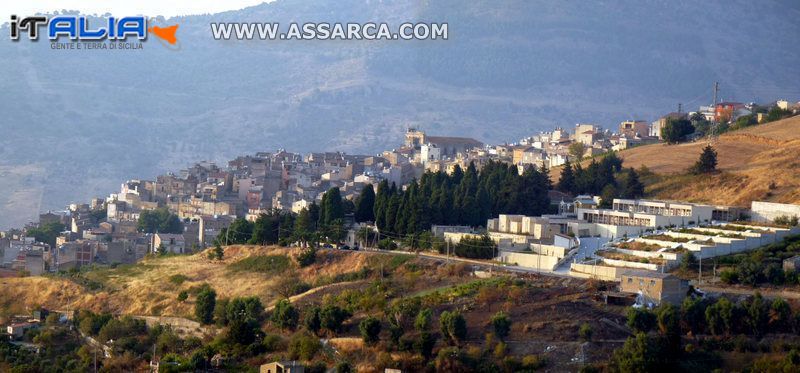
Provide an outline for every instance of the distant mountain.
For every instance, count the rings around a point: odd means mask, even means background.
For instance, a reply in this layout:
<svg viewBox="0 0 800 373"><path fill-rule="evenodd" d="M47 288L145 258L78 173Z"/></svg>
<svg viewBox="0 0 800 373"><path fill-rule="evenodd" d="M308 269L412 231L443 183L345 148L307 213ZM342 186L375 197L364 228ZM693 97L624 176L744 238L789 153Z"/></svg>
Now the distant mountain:
<svg viewBox="0 0 800 373"><path fill-rule="evenodd" d="M800 34L800 3L793 1L617 1L613 2L553 1L281 0L237 11L164 20L164 24L179 23L180 51L170 51L151 39L141 51L52 51L48 42L0 41L0 200L0 229L32 220L38 210L60 208L67 203L114 192L125 178L148 177L204 159L223 161L238 154L286 148L293 151L342 150L351 153L370 153L397 146L406 127L415 125L431 133L470 136L491 143L509 141L555 126L591 121L611 128L622 119L639 118L651 120L683 103L687 110L710 101L712 82L721 81L721 98L745 101L761 101L800 96L800 50L792 45ZM448 22L449 41L214 41L208 25L212 22L292 22Z"/></svg>

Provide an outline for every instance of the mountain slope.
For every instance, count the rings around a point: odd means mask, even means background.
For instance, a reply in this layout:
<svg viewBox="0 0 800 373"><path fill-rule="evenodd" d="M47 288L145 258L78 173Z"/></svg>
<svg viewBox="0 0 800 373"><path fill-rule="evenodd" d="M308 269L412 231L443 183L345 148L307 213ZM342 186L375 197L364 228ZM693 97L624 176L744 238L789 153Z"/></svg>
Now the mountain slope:
<svg viewBox="0 0 800 373"><path fill-rule="evenodd" d="M730 205L748 206L751 200L762 200L786 203L800 203L800 115L768 124L755 126L721 135L713 145L718 154L718 168L721 172L714 175L686 175L686 169L695 162L706 145L705 141L676 145L657 144L630 149L619 153L626 167L638 168L645 166L651 171L660 175L648 185L648 192L658 198Z"/></svg>

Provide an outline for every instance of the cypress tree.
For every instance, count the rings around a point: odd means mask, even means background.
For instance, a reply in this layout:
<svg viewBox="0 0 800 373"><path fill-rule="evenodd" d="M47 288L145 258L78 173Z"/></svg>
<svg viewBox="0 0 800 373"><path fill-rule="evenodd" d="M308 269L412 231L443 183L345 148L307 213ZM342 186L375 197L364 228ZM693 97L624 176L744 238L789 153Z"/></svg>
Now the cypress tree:
<svg viewBox="0 0 800 373"><path fill-rule="evenodd" d="M638 198L644 195L644 186L639 179L638 174L632 167L627 170L627 176L622 194L623 198Z"/></svg>
<svg viewBox="0 0 800 373"><path fill-rule="evenodd" d="M360 222L371 221L375 221L374 210L376 196L372 184L367 184L356 201L356 207L354 215L355 221Z"/></svg>
<svg viewBox="0 0 800 373"><path fill-rule="evenodd" d="M379 183L377 192L373 211L376 225L380 230L385 228L386 205L388 204L389 194L390 188L387 180L384 179Z"/></svg>
<svg viewBox="0 0 800 373"><path fill-rule="evenodd" d="M577 194L575 190L575 175L573 171L571 163L567 160L563 166L557 188L560 191L565 192L563 193Z"/></svg>

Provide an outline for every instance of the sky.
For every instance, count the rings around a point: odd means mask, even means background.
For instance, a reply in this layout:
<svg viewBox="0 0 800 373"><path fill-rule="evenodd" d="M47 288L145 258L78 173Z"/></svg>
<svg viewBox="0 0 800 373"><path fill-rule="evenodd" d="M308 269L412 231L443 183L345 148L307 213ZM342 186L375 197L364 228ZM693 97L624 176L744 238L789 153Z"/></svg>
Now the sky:
<svg viewBox="0 0 800 373"><path fill-rule="evenodd" d="M0 1L0 24L7 22L13 13L21 17L33 15L38 12L44 13L63 10L78 10L86 14L100 14L111 13L117 15L130 15L163 16L167 17L181 15L190 15L208 13L216 13L231 10L237 10L272 0L171 0L167 1L161 0L71 0L64 1L48 0L25 0L23 1Z"/></svg>

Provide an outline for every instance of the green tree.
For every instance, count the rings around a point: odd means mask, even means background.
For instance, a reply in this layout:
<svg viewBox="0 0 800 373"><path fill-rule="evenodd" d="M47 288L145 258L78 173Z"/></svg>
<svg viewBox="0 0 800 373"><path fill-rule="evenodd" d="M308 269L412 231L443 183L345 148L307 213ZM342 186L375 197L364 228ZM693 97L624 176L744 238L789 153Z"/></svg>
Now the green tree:
<svg viewBox="0 0 800 373"><path fill-rule="evenodd" d="M416 317L414 322L414 326L416 330L421 332L427 330L430 326L431 321L432 317L432 312L430 308L425 308L420 310Z"/></svg>
<svg viewBox="0 0 800 373"><path fill-rule="evenodd" d="M316 248L309 248L304 250L299 254L297 255L296 259L300 267L306 267L315 263L316 259Z"/></svg>
<svg viewBox="0 0 800 373"><path fill-rule="evenodd" d="M195 315L202 324L211 324L213 321L214 310L216 301L216 294L214 290L209 287L204 287L197 295L195 303Z"/></svg>
<svg viewBox="0 0 800 373"><path fill-rule="evenodd" d="M759 292L756 292L754 297L747 303L746 310L748 315L747 322L750 329L753 334L759 336L765 334L769 320L767 307L763 298Z"/></svg>
<svg viewBox="0 0 800 373"><path fill-rule="evenodd" d="M686 119L669 118L665 124L661 129L661 136L664 141L671 144L678 143L694 132L694 127L690 121Z"/></svg>
<svg viewBox="0 0 800 373"><path fill-rule="evenodd" d="M601 201L600 206L605 208L609 208L612 206L614 198L618 198L618 192L616 187L612 184L608 184L602 189L601 196Z"/></svg>
<svg viewBox="0 0 800 373"><path fill-rule="evenodd" d="M788 110L784 110L777 106L773 106L768 112L766 118L766 122L770 122L779 120L787 116L791 115L792 114Z"/></svg>
<svg viewBox="0 0 800 373"><path fill-rule="evenodd" d="M686 297L682 303L680 313L681 311L681 321L686 329L690 331L694 334L698 334L702 332L706 323L705 312L706 314L707 302L700 298Z"/></svg>
<svg viewBox="0 0 800 373"><path fill-rule="evenodd" d="M656 325L656 316L652 312L643 309L629 308L627 312L627 325L635 331L640 332L646 333L653 329Z"/></svg>
<svg viewBox="0 0 800 373"><path fill-rule="evenodd" d="M615 350L610 363L610 372L622 372L643 373L659 371L664 371L665 367L665 362L660 350L658 343L654 340L648 337L645 333L639 332L634 336L627 339L622 348Z"/></svg>
<svg viewBox="0 0 800 373"><path fill-rule="evenodd" d="M509 316L505 312L499 311L492 317L491 322L493 326L496 335L501 339L503 339L508 336L511 328L511 320Z"/></svg>
<svg viewBox="0 0 800 373"><path fill-rule="evenodd" d="M146 233L163 233L178 234L183 233L183 226L178 216L169 212L168 208L158 208L153 210L145 210L141 212L137 224L137 230Z"/></svg>
<svg viewBox="0 0 800 373"><path fill-rule="evenodd" d="M569 145L568 150L569 154L575 158L575 159L580 160L584 157L585 154L587 149L586 145L581 142L579 142L575 141Z"/></svg>
<svg viewBox="0 0 800 373"><path fill-rule="evenodd" d="M558 184L557 189L565 193L575 194L575 177L571 163L567 160L563 166L561 172L560 178Z"/></svg>
<svg viewBox="0 0 800 373"><path fill-rule="evenodd" d="M771 330L777 333L785 333L789 332L792 318L792 311L788 303L783 299L779 297L774 300L770 305L768 322L770 330Z"/></svg>
<svg viewBox="0 0 800 373"><path fill-rule="evenodd" d="M420 354L426 359L429 359L432 355L433 349L435 345L436 341L436 336L431 333L427 331L420 332L417 340L415 341L414 346L415 350Z"/></svg>
<svg viewBox="0 0 800 373"><path fill-rule="evenodd" d="M703 150L698 160L691 169L691 172L695 174L707 174L716 171L717 161L717 153L711 145L707 145Z"/></svg>
<svg viewBox="0 0 800 373"><path fill-rule="evenodd" d="M361 321L359 325L359 330L363 340L367 345L373 344L378 341L381 328L381 324L379 320L375 318L370 316Z"/></svg>
<svg viewBox="0 0 800 373"><path fill-rule="evenodd" d="M305 247L312 238L312 236L315 230L316 222L312 217L309 209L303 208L298 214L295 220L292 235L292 240L299 242L301 246Z"/></svg>
<svg viewBox="0 0 800 373"><path fill-rule="evenodd" d="M319 215L320 226L327 226L333 224L335 220L344 218L344 211L340 191L338 187L333 187L323 194L320 210L320 217Z"/></svg>
<svg viewBox="0 0 800 373"><path fill-rule="evenodd" d="M363 189L360 195L356 200L354 217L356 222L368 222L366 221L374 222L375 218L374 209L376 196L372 184L368 184Z"/></svg>
<svg viewBox="0 0 800 373"><path fill-rule="evenodd" d="M684 270L688 270L692 268L697 265L697 261L696 258L692 252L688 251L681 256L680 267L680 268Z"/></svg>
<svg viewBox="0 0 800 373"><path fill-rule="evenodd" d="M657 310L657 321L659 332L665 339L667 352L674 356L678 355L680 351L681 338L680 321L680 316L676 307L668 303L663 303Z"/></svg>
<svg viewBox="0 0 800 373"><path fill-rule="evenodd" d="M299 314L295 307L290 302L288 299L281 299L275 306L272 312L271 319L272 323L282 329L293 329L298 325Z"/></svg>
<svg viewBox="0 0 800 373"><path fill-rule="evenodd" d="M591 327L592 326L585 322L584 321L579 328L579 336L585 341L590 341L593 333L593 331Z"/></svg>
<svg viewBox="0 0 800 373"><path fill-rule="evenodd" d="M733 330L733 316L734 306L727 298L721 297L713 304L706 308L705 314L706 322L709 331L715 335L730 334Z"/></svg>
<svg viewBox="0 0 800 373"><path fill-rule="evenodd" d="M317 306L313 306L305 313L303 321L304 326L311 332L316 333L320 330L321 326L321 317L320 319L321 308Z"/></svg>
<svg viewBox="0 0 800 373"><path fill-rule="evenodd" d="M288 350L289 357L292 359L312 360L322 348L322 345L318 338L312 335L305 333L295 333L290 340Z"/></svg>
<svg viewBox="0 0 800 373"><path fill-rule="evenodd" d="M639 176L637 172L632 168L628 168L626 174L626 179L625 177L621 193L621 197L624 198L634 199L642 197L644 194L644 184L639 180Z"/></svg>
<svg viewBox="0 0 800 373"><path fill-rule="evenodd" d="M214 250L210 253L212 254L214 259L221 261L224 259L224 250L218 242L215 245Z"/></svg>
<svg viewBox="0 0 800 373"><path fill-rule="evenodd" d="M475 259L492 259L495 255L496 245L492 239L487 235L483 235L479 237L472 237L466 236L461 239L454 249L454 253L456 256Z"/></svg>
<svg viewBox="0 0 800 373"><path fill-rule="evenodd" d="M320 326L334 333L339 331L343 322L351 316L349 312L336 305L328 304L323 307L320 311Z"/></svg>
<svg viewBox="0 0 800 373"><path fill-rule="evenodd" d="M443 311L440 315L440 328L442 335L450 340L450 341L455 342L463 341L466 337L467 333L466 322L463 316L458 311Z"/></svg>
<svg viewBox="0 0 800 373"><path fill-rule="evenodd" d="M30 237L34 237L37 242L47 243L52 247L56 247L56 239L61 232L65 230L65 225L58 222L50 222L41 225L37 227L28 229L26 234Z"/></svg>
<svg viewBox="0 0 800 373"><path fill-rule="evenodd" d="M226 308L226 315L228 322L228 339L242 345L248 345L255 341L260 333L260 325L264 318L264 309L258 297L244 297L242 298L235 298L229 301Z"/></svg>

